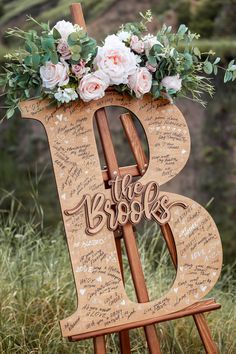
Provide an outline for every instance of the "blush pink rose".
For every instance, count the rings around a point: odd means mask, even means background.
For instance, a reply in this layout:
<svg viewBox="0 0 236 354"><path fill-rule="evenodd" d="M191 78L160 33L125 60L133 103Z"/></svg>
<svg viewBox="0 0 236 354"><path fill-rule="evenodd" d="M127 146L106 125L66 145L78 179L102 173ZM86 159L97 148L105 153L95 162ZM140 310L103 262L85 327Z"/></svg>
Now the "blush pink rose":
<svg viewBox="0 0 236 354"><path fill-rule="evenodd" d="M128 87L134 92L137 98L141 98L144 94L150 92L152 84L152 76L148 69L144 67L140 67L142 68L138 68L134 74L130 76L129 77Z"/></svg>
<svg viewBox="0 0 236 354"><path fill-rule="evenodd" d="M92 100L96 100L101 98L105 95L105 91L109 85L109 77L101 71L97 71L86 75L81 79L77 92L78 92L80 97L83 101L88 102Z"/></svg>
<svg viewBox="0 0 236 354"><path fill-rule="evenodd" d="M58 44L57 47L57 51L61 54L62 58L66 60L71 58L71 52L69 47L67 43L68 42L62 39L60 39Z"/></svg>
<svg viewBox="0 0 236 354"><path fill-rule="evenodd" d="M58 62L57 64L53 64L53 63L49 61L44 64L44 65L40 67L40 75L43 82L43 87L48 88L46 89L51 89L55 88L56 85L61 86L62 86L66 85L69 81L68 69L68 65L64 62Z"/></svg>
<svg viewBox="0 0 236 354"><path fill-rule="evenodd" d="M140 54L144 52L144 44L142 40L139 40L138 36L134 35L133 34L131 38L130 45L131 49L137 53Z"/></svg>

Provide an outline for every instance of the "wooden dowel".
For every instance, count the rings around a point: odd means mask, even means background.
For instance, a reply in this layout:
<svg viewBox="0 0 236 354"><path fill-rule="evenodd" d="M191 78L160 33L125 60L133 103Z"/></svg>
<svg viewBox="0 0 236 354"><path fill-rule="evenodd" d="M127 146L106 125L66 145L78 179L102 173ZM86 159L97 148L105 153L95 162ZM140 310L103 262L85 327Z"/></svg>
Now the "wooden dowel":
<svg viewBox="0 0 236 354"><path fill-rule="evenodd" d="M133 151L137 164L139 171L144 171L148 162L144 152L139 138L131 116L129 113L121 114L121 121L128 138L130 145L132 151ZM219 353L213 340L207 323L204 314L194 314L193 317L197 327L199 334L201 338L206 351L206 353L213 354ZM172 232L170 226L168 224L160 226L160 227L168 249L172 259L173 264L177 269L177 255L176 248ZM142 152L139 154L140 150Z"/></svg>
<svg viewBox="0 0 236 354"><path fill-rule="evenodd" d="M133 323L129 323L108 328L104 328L104 329L88 333L84 333L79 335L74 336L70 338L72 341L85 339L90 338L94 335L107 334L119 331L122 329L129 329L141 327L154 323L159 323L167 321L174 320L184 317L192 315L198 314L215 310L220 308L221 306L220 304L216 303L214 299L206 299L208 300L203 300L196 303L192 305L185 309L176 312L158 316L158 314L156 318L147 320L141 320Z"/></svg>
<svg viewBox="0 0 236 354"><path fill-rule="evenodd" d="M125 113L121 115L121 121L127 137L136 161L141 176L145 171L147 167L147 159L142 146L141 142L134 124L132 119L129 113Z"/></svg>
<svg viewBox="0 0 236 354"><path fill-rule="evenodd" d="M75 24L77 24L82 27L86 32L86 26L83 14L82 8L80 3L75 3L71 4L70 8L72 19ZM97 336L99 337L95 337L93 341L94 343L94 350L95 354L106 354L106 347L105 340L105 336Z"/></svg>
<svg viewBox="0 0 236 354"><path fill-rule="evenodd" d="M139 170L137 165L129 165L131 166L127 166L119 167L120 175L123 176L126 174L130 174L131 176L135 177L140 175ZM102 174L103 178L104 181L108 181L110 179L107 168L106 170L102 170Z"/></svg>
<svg viewBox="0 0 236 354"><path fill-rule="evenodd" d="M83 14L82 7L80 3L72 3L70 7L70 9L72 20L74 24L78 24L81 27L86 31L86 26Z"/></svg>
<svg viewBox="0 0 236 354"><path fill-rule="evenodd" d="M129 262L134 285L137 297L139 302L148 302L149 299L142 268L138 251L134 234L133 229L131 224L126 224L123 228L123 235L124 239ZM115 153L111 135L109 128L108 122L105 111L100 109L96 113L96 118L99 132L105 157L106 163L110 178L113 179L118 175L120 175L120 171ZM149 349L151 354L161 354L160 347L154 324L149 326L145 326L145 333Z"/></svg>
<svg viewBox="0 0 236 354"><path fill-rule="evenodd" d="M106 349L105 337L103 334L102 336L98 336L93 339L94 347L94 353L97 354L106 354L106 350L105 347Z"/></svg>

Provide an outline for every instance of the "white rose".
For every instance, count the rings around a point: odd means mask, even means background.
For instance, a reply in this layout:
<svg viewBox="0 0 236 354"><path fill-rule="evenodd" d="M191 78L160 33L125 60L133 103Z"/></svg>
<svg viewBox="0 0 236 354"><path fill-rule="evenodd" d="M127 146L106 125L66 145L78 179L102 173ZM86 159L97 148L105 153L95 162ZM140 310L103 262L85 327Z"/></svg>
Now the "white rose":
<svg viewBox="0 0 236 354"><path fill-rule="evenodd" d="M130 39L132 34L130 33L132 32L128 32L126 31L122 30L117 33L117 37L122 41L124 42L128 42Z"/></svg>
<svg viewBox="0 0 236 354"><path fill-rule="evenodd" d="M150 34L149 34L144 37L143 38L145 52L146 56L148 56L151 49L155 44L158 44L163 47L163 45L158 41L156 37Z"/></svg>
<svg viewBox="0 0 236 354"><path fill-rule="evenodd" d="M54 95L55 99L59 102L64 103L69 103L69 102L74 100L78 98L78 96L75 90L71 88L66 88L64 89L58 88L57 92Z"/></svg>
<svg viewBox="0 0 236 354"><path fill-rule="evenodd" d="M52 28L54 28L60 33L61 37L64 41L67 41L69 35L73 32L75 32L75 31L74 27L72 23L68 21L62 20L63 21L58 21L54 27Z"/></svg>
<svg viewBox="0 0 236 354"><path fill-rule="evenodd" d="M173 76L167 76L162 79L161 83L162 87L163 85L167 90L172 89L176 91L177 91L181 90L182 84L182 79L179 78L179 75L175 75Z"/></svg>
<svg viewBox="0 0 236 354"><path fill-rule="evenodd" d="M95 68L101 70L109 76L111 85L128 84L128 76L133 74L135 71L137 66L135 54L131 52L130 48L126 47L124 43L115 35L111 35L105 38L105 42L103 47L98 47L98 51L97 55L94 60L94 64Z"/></svg>
<svg viewBox="0 0 236 354"><path fill-rule="evenodd" d="M101 71L98 71L91 73L84 76L81 80L77 91L78 91L80 97L83 101L87 102L91 100L96 100L101 98L105 95L105 91L109 85L109 78L106 74Z"/></svg>
<svg viewBox="0 0 236 354"><path fill-rule="evenodd" d="M61 86L66 85L69 81L68 70L68 66L64 63L58 62L57 64L53 64L53 63L49 61L44 64L44 65L40 67L40 75L43 82L43 87L47 88L48 89L53 89L56 85Z"/></svg>
<svg viewBox="0 0 236 354"><path fill-rule="evenodd" d="M134 74L130 76L129 77L128 87L133 91L134 91L137 98L139 98L143 96L143 94L147 93L151 90L152 82L152 76L148 70L147 68L143 67L139 68L138 68Z"/></svg>
<svg viewBox="0 0 236 354"><path fill-rule="evenodd" d="M139 40L138 36L134 35L132 35L131 39L130 46L132 50L139 54L143 53L144 49L144 44L142 40Z"/></svg>

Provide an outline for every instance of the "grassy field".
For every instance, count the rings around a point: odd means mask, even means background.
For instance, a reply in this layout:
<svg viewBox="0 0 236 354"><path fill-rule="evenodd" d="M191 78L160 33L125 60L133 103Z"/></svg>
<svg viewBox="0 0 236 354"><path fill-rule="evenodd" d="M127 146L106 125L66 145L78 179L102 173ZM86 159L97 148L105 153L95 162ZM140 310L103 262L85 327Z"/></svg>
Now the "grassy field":
<svg viewBox="0 0 236 354"><path fill-rule="evenodd" d="M70 343L61 338L58 321L73 312L76 307L76 297L65 238L60 224L52 230L43 230L43 222L38 217L39 206L35 203L35 209L30 212L26 221L20 217L20 204L13 196L3 192L0 201L0 354L52 354L93 353L91 340L75 343ZM215 297L222 305L222 309L208 314L208 321L219 349L220 353L236 354L236 313L235 302L236 284L232 277L232 268L226 267L222 277L210 295ZM155 298L167 291L174 279L174 272L171 263L156 226L152 225L145 229L143 234L138 236L139 249L142 256L142 261L151 297ZM169 322L158 326L158 332L161 340L163 353L170 353L177 354L181 353L190 354L204 353L199 337L192 318L186 318L176 321ZM147 353L143 331L141 329L131 331L132 353ZM135 299L130 275L128 269L127 260L124 255L126 286L130 298ZM119 353L117 335L107 337L108 353ZM7 198L11 200L11 206L10 211L5 211L1 207Z"/></svg>

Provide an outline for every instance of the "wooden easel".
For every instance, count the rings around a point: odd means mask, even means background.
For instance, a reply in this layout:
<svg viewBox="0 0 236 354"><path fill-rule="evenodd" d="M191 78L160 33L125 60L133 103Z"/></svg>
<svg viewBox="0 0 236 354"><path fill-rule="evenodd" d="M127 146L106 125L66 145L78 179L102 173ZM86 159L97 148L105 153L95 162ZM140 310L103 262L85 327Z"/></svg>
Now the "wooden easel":
<svg viewBox="0 0 236 354"><path fill-rule="evenodd" d="M118 175L123 175L128 173L134 176L139 176L143 175L147 167L148 163L130 113L122 114L120 118L134 156L136 161L136 165L119 168L110 132L105 109L99 109L96 113L96 121L101 141L107 168L102 171L104 182L113 179ZM149 298L135 237L135 233L131 224L127 224L114 233L121 271L122 271L121 238L123 238L129 261L130 268L138 302L148 302ZM178 312L160 317L159 322L180 318L186 316L192 315L196 325L203 344L207 353L212 354L218 352L217 348L212 339L205 317L203 313L209 311L220 308L220 304L216 303L213 299L207 299ZM146 324L142 322L138 326L144 326L145 335L150 353L155 354L161 353L160 344L154 324ZM171 256L174 266L177 267L177 257L175 245L172 233L168 225L161 226L161 230ZM98 331L91 334L94 339L94 350L96 354L102 354L106 353L105 334L111 333L105 329L102 331ZM128 330L120 330L119 326L120 352L123 354L127 354L131 353L129 334ZM82 9L80 4L76 3L71 5L71 13L74 23L75 23L86 29ZM83 339L83 335L69 337L71 341L75 341Z"/></svg>

